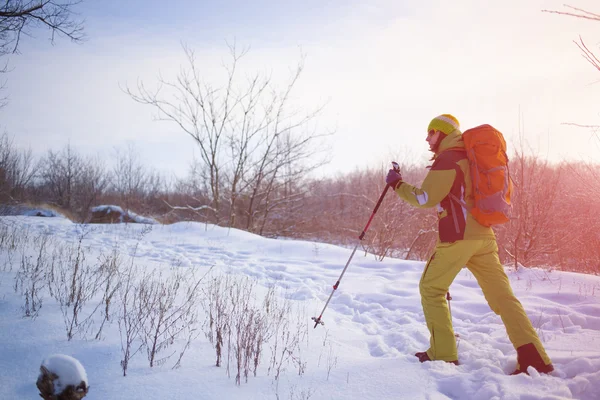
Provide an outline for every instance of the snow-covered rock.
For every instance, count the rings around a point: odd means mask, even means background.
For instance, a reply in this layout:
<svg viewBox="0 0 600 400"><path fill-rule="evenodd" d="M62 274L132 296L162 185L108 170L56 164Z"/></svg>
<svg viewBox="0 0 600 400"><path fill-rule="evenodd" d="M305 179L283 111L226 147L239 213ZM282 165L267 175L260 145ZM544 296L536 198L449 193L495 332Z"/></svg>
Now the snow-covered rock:
<svg viewBox="0 0 600 400"><path fill-rule="evenodd" d="M87 376L85 370L79 361L71 356L61 354L57 354L44 359L40 368L40 372L36 384L40 392L40 396L46 400L78 400L83 398L88 392L89 388Z"/></svg>
<svg viewBox="0 0 600 400"><path fill-rule="evenodd" d="M153 224L158 224L158 222L151 218L141 216L129 210L125 211L120 207L115 205L101 205L91 209L92 216L89 222L92 223L130 223Z"/></svg>
<svg viewBox="0 0 600 400"><path fill-rule="evenodd" d="M17 215L28 216L49 217L53 217L66 218L64 215L50 208L42 206L36 206L24 205L20 204L18 205L0 205L0 215L10 215L12 216Z"/></svg>

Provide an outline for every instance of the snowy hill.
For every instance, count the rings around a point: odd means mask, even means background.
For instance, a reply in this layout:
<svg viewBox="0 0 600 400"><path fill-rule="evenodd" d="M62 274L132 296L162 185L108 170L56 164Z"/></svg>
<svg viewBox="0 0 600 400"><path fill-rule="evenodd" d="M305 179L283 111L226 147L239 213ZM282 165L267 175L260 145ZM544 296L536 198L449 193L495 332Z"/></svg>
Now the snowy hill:
<svg viewBox="0 0 600 400"><path fill-rule="evenodd" d="M81 226L62 218L2 217L0 221L0 399L37 398L35 383L41 361L51 354L66 354L79 360L86 370L91 390L85 399L314 399L600 399L600 277L557 271L529 270L507 271L516 294L524 306L556 367L552 375L509 376L516 364L516 355L499 317L489 309L474 277L464 269L452 285L452 316L459 343L459 367L441 362L419 363L413 353L427 349L429 339L421 309L417 283L425 263L390 259L379 262L371 255L358 251L323 317L325 324L314 329L310 318L319 314L351 251L328 244L263 238L246 232L195 223L143 226L132 224ZM249 282L253 287L251 304L259 311L265 311L267 294L274 293L273 304L288 304L285 328L299 338L286 361L277 361L285 341L274 336L265 343L256 376L242 377L239 387L235 382L235 357L225 349L222 367L215 367L215 351L208 338L209 282ZM177 338L163 354L166 360L150 367L145 347L131 358L125 378L122 367L125 328L118 307L128 270L141 280L145 272L162 282L179 275L182 287L198 281L197 320L190 319L196 328ZM118 264L118 284L108 321L102 326L106 278L80 307L77 324L67 339L73 303L59 301L61 287L68 287L68 279L57 279L71 264L80 266L82 273ZM284 327L274 319L265 329ZM134 337L132 349L139 349L143 341ZM173 369L182 350L186 350L177 368ZM187 298L184 290L176 301ZM39 254L48 262L40 263Z"/></svg>

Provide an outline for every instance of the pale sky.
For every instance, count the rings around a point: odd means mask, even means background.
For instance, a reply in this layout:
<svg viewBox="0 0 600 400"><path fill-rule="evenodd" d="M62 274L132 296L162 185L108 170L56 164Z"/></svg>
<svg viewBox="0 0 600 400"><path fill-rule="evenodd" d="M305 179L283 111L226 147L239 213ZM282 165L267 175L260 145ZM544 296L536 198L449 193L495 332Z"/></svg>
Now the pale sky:
<svg viewBox="0 0 600 400"><path fill-rule="evenodd" d="M474 0L380 0L365 2L343 0L323 1L222 1L88 0L77 9L86 20L87 41L78 46L61 37L53 47L45 31L36 32L36 38L23 38L20 55L10 55L11 72L5 76L10 104L0 111L0 126L23 148L30 146L37 155L70 144L84 154L99 154L108 160L114 148L134 143L146 163L164 172L184 176L194 155L193 140L172 123L153 121L154 109L136 103L120 90L140 79L152 86L159 72L166 78L174 77L184 60L181 41L196 51L208 78L214 76L228 56L227 41L252 48L241 64L246 71L268 70L284 75L299 62L300 54L305 53L305 69L297 88L296 101L309 109L318 103L328 102L318 124L324 129L335 129L331 163L320 172L325 175L386 162L390 159L421 161L427 159L426 127L433 116L445 113L456 115L464 129L483 123L490 123L504 133L512 147L517 145L520 109L526 140L543 156L553 160L599 158L600 149L587 130L566 126L561 123L600 124L600 73L584 60L574 42L581 34L588 46L600 54L600 23L545 13L541 9L565 10L562 0L509 0L497 2ZM598 0L577 0L573 5L600 14Z"/></svg>

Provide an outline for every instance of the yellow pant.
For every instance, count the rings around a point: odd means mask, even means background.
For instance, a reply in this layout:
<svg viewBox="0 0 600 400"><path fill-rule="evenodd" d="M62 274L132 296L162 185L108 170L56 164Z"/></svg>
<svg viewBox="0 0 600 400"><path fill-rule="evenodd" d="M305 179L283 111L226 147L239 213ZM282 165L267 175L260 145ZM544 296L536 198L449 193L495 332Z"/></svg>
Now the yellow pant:
<svg viewBox="0 0 600 400"><path fill-rule="evenodd" d="M508 279L498 257L498 248L495 239L484 240L462 240L451 243L438 243L433 254L425 267L420 283L420 290L422 305L427 326L430 332L430 348L426 351L431 360L453 361L458 359L456 343L450 315L445 296L453 280L465 265L475 276L491 309L501 317L509 337L515 349L529 343L534 344L545 363L550 364L550 360L519 300L514 295Z"/></svg>

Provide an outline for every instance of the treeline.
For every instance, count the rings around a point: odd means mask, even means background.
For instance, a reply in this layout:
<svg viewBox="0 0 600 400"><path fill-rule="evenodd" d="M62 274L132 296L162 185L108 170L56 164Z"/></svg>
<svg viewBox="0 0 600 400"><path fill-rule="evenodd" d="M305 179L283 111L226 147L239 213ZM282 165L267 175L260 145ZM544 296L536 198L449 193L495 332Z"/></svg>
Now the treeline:
<svg viewBox="0 0 600 400"><path fill-rule="evenodd" d="M166 223L181 221L198 221L236 228L271 237L289 237L352 246L366 223L385 185L384 179L386 170L384 166L319 180L310 178L301 163L292 174L292 164L281 166L286 174L240 177L234 191L230 175L222 172L218 200L211 189L211 176L199 168L192 168L188 177L182 179L168 178L142 164L133 146L115 154L108 167L107 160L82 156L71 146L49 151L42 157L34 157L31 151L16 148L6 134L0 137L0 200L2 204L46 204L57 208L76 222L84 222L89 218L91 206L113 204ZM509 223L496 228L502 261L513 266L537 266L600 274L600 168L596 165L571 162L556 164L517 151L511 158L510 171L515 184L513 218ZM418 260L426 260L436 240L437 217L434 210L420 210L409 206L392 193L387 194L363 242L364 250L371 252L381 259L387 256ZM422 165L403 165L402 170L405 181L420 183L427 171Z"/></svg>

